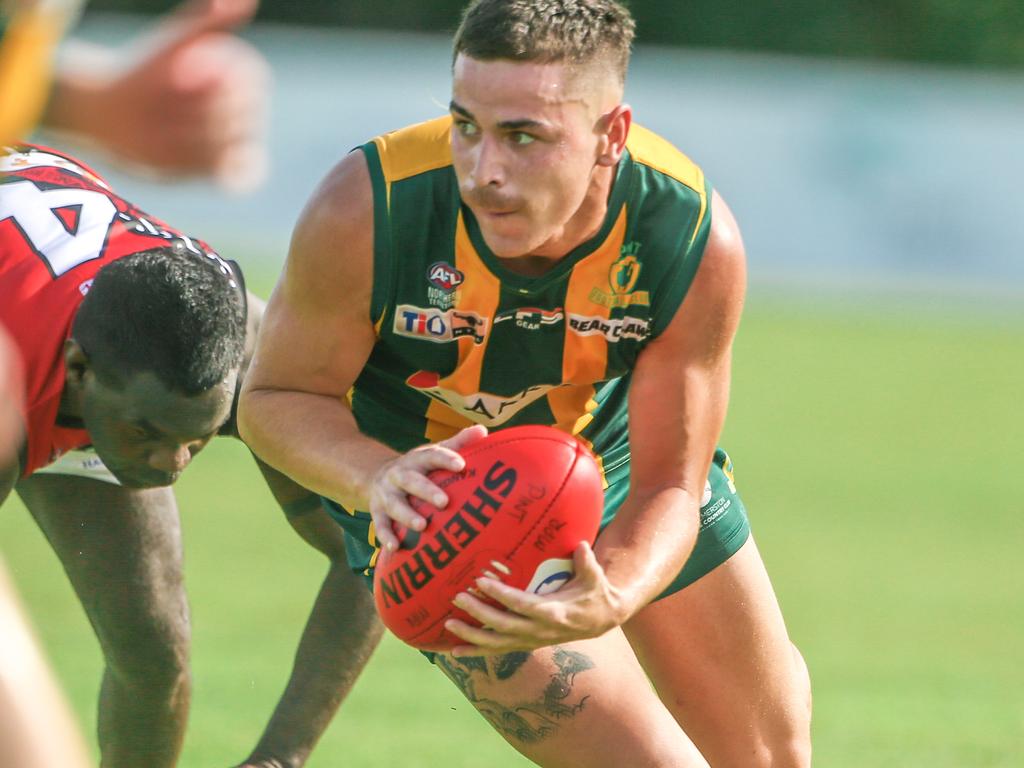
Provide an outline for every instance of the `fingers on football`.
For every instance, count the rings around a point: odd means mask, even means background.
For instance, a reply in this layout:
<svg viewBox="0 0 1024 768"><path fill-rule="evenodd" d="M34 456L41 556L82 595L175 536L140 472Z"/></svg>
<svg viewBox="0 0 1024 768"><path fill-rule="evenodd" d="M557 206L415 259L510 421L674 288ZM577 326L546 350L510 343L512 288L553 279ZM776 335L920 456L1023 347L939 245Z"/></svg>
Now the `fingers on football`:
<svg viewBox="0 0 1024 768"><path fill-rule="evenodd" d="M500 633L509 634L519 634L527 630L533 624L528 619L489 604L469 592L463 592L455 597L454 604L477 620L485 627Z"/></svg>
<svg viewBox="0 0 1024 768"><path fill-rule="evenodd" d="M544 600L531 593L507 585L496 579L482 577L476 580L476 589L483 594L499 602L509 610L527 616L537 616Z"/></svg>
<svg viewBox="0 0 1024 768"><path fill-rule="evenodd" d="M487 436L488 432L485 426L477 424L466 428L447 440L441 442L438 445L447 447L454 451L456 451L482 438Z"/></svg>
<svg viewBox="0 0 1024 768"><path fill-rule="evenodd" d="M542 647L545 643L530 642L513 633L505 633L489 628L477 627L456 619L451 619L445 622L446 630L465 641L467 645L457 646L452 651L454 656L483 655L497 653L503 653L516 650L531 650L536 647Z"/></svg>
<svg viewBox="0 0 1024 768"><path fill-rule="evenodd" d="M394 532L392 518L387 514L381 511L375 509L371 511L371 516L374 528L374 534L379 543L381 548L388 551L394 551L398 549L399 545L399 540Z"/></svg>

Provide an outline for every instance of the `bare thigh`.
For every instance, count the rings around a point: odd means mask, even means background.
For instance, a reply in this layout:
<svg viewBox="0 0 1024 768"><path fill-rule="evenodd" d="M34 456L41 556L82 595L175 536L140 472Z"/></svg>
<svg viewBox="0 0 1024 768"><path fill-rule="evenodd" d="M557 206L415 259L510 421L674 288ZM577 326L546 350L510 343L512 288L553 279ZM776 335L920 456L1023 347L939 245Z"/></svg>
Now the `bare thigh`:
<svg viewBox="0 0 1024 768"><path fill-rule="evenodd" d="M790 641L776 597L752 537L731 559L685 589L644 608L623 629L667 707L715 768L809 765L810 686L804 662Z"/></svg>
<svg viewBox="0 0 1024 768"><path fill-rule="evenodd" d="M182 577L182 554L179 518L174 496L169 488L135 490L84 478L43 474L20 482L16 489L57 554L97 636L109 666L130 676L152 670L181 668L186 664L189 632L188 612Z"/></svg>
<svg viewBox="0 0 1024 768"><path fill-rule="evenodd" d="M490 724L517 750L544 768L706 768L707 764L657 697L621 631L615 630L598 639L547 648L530 653L515 653L502 656L461 658L439 655L435 661Z"/></svg>

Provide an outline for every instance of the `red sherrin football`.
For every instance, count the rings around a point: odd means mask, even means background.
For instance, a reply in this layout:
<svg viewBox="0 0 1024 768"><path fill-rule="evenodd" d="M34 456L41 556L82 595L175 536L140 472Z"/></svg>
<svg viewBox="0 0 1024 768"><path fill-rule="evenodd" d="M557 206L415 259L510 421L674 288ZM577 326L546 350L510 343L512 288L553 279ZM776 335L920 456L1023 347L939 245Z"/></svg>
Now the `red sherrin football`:
<svg viewBox="0 0 1024 768"><path fill-rule="evenodd" d="M375 603L385 625L404 642L423 650L444 651L464 642L444 629L444 622L451 617L479 624L450 602L458 593L472 587L479 576L490 573L513 587L543 593L557 589L573 575L572 553L582 540L594 543L602 516L603 498L601 474L591 452L573 437L549 426L523 426L497 431L461 450L467 464L462 472L436 471L430 475L448 494L449 504L443 511L414 498L413 505L428 521L422 533L397 527L402 546L395 552L382 551L374 572Z"/></svg>

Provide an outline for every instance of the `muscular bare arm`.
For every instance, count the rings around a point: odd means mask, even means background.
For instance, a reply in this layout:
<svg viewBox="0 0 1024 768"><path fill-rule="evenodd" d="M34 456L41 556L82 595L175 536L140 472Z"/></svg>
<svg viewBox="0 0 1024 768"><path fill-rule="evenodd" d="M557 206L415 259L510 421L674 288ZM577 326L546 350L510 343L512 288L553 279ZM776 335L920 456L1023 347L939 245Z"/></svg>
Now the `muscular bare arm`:
<svg viewBox="0 0 1024 768"><path fill-rule="evenodd" d="M414 494L442 507L448 502L444 493L425 476L433 468L460 470L464 460L454 451L460 440L477 438L482 430L466 430L450 440L401 454L361 434L345 397L367 361L376 339L370 315L373 274L373 217L372 192L367 163L361 152L352 152L327 176L300 217L281 279L272 294L240 399L239 430L244 440L259 457L303 486L350 508L371 512L382 546L397 547L391 519L421 530L426 522L409 507L406 494Z"/></svg>
<svg viewBox="0 0 1024 768"><path fill-rule="evenodd" d="M700 267L686 298L665 332L641 353L630 390L631 490L621 510L599 539L594 551L621 606L631 614L658 595L678 572L695 543L699 525L700 500L712 458L725 419L729 398L732 343L739 324L745 292L745 256L737 225L724 201L715 193L712 203L712 229Z"/></svg>
<svg viewBox="0 0 1024 768"><path fill-rule="evenodd" d="M267 306L257 347L243 386L239 407L239 432L255 454L303 486L350 507L367 508L369 478L379 465L394 456L394 451L361 436L344 398L368 357L375 339L369 313L372 281L372 194L366 161L358 151L345 158L325 179L300 217L283 272Z"/></svg>

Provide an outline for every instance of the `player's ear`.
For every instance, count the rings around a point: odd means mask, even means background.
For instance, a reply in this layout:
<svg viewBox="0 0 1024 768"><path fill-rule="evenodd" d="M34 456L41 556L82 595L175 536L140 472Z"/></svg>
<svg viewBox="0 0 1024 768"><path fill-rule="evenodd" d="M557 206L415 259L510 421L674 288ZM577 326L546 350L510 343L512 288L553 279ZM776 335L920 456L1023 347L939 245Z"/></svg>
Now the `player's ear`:
<svg viewBox="0 0 1024 768"><path fill-rule="evenodd" d="M65 341L63 353L66 372L66 382L74 386L81 386L86 373L90 368L90 359L79 343L74 338L70 338Z"/></svg>
<svg viewBox="0 0 1024 768"><path fill-rule="evenodd" d="M599 165L611 167L617 164L625 150L632 119L632 108L626 104L620 104L601 117L599 127L601 134L601 139L597 161Z"/></svg>

